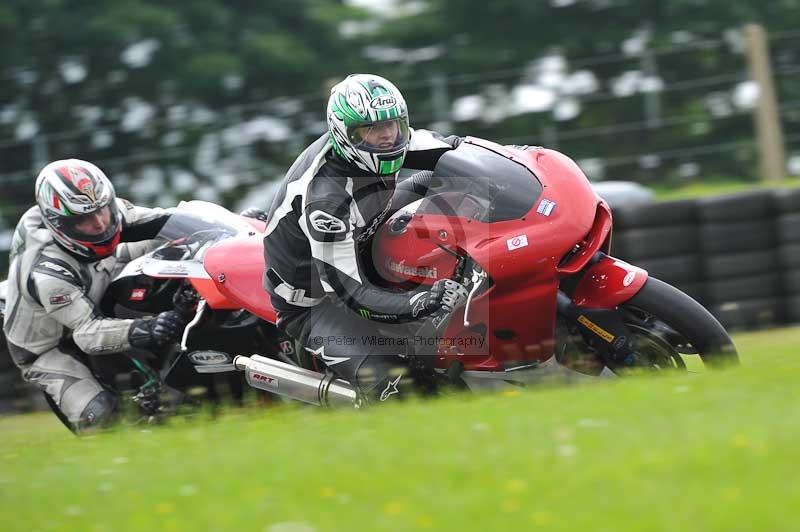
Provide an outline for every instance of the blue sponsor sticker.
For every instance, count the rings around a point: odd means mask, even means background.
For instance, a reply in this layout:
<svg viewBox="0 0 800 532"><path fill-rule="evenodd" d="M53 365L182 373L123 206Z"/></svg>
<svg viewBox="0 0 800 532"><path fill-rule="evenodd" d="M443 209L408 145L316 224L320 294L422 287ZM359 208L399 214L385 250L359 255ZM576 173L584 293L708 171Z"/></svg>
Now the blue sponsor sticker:
<svg viewBox="0 0 800 532"><path fill-rule="evenodd" d="M537 209L537 213L544 215L549 217L552 213L557 205L556 202L546 199L542 199Z"/></svg>

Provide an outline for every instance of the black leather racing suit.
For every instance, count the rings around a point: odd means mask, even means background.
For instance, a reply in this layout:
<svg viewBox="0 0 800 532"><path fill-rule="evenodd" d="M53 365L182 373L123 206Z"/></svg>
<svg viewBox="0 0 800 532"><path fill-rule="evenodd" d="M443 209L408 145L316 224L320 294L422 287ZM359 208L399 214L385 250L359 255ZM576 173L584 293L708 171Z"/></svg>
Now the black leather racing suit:
<svg viewBox="0 0 800 532"><path fill-rule="evenodd" d="M278 325L341 377L356 385L364 395L374 400L384 400L396 394L403 374L406 349L397 338L407 339L410 330L406 324L414 322L419 316L419 298L426 296L424 291L398 293L380 289L369 282L367 273L370 265L360 258L371 244L371 237L390 213L395 185L395 176L380 176L364 172L346 163L332 152L327 133L308 147L298 158L288 172L270 210L264 242L266 268L264 284L278 313ZM457 145L458 137L444 138L432 132L418 130L412 132L410 149L404 162L404 168L433 169L440 156Z"/></svg>

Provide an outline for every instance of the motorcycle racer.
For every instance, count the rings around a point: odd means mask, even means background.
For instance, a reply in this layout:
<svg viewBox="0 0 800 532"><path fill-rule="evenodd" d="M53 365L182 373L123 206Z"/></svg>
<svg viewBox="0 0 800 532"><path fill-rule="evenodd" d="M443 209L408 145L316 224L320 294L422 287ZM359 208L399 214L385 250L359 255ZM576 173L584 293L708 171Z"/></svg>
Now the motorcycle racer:
<svg viewBox="0 0 800 532"><path fill-rule="evenodd" d="M444 137L434 132L411 129L405 99L390 81L372 74L353 74L332 88L327 108L328 132L308 147L291 166L269 211L264 246L266 267L264 285L278 314L278 326L300 341L307 350L342 377L358 387L366 399L381 401L400 393L405 367L404 355L390 342L372 341L377 337L408 335L407 325L437 313L450 313L466 300L467 290L453 280L439 280L430 289L401 293L384 290L369 282L366 262L361 257L376 230L390 213L397 175L400 168L433 169L440 156L458 145L459 137Z"/></svg>
<svg viewBox="0 0 800 532"><path fill-rule="evenodd" d="M135 348L155 351L178 340L184 324L177 311L168 311L151 318L117 319L105 317L100 310L101 299L109 283L128 261L144 253L169 217L167 211L139 207L116 197L113 185L100 169L87 161L70 159L51 162L38 175L35 186L36 205L28 210L19 221L12 240L4 329L10 354L25 380L42 389L49 404L61 421L76 433L108 422L116 415L117 397L97 380L87 365L86 357L125 352Z"/></svg>

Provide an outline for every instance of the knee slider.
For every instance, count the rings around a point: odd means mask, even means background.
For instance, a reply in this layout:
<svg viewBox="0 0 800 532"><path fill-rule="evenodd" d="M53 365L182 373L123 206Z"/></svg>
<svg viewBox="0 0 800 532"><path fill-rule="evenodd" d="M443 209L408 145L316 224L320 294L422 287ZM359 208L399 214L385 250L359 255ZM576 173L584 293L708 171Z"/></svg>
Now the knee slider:
<svg viewBox="0 0 800 532"><path fill-rule="evenodd" d="M116 415L118 400L111 392L104 390L96 395L87 405L80 416L79 427L82 430L91 427L97 426L111 421Z"/></svg>

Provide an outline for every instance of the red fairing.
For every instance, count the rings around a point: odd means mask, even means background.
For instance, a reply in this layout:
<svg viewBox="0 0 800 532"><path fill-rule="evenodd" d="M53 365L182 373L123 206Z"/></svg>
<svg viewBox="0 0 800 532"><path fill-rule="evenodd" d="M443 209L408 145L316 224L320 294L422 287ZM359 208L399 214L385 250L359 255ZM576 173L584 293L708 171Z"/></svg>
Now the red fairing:
<svg viewBox="0 0 800 532"><path fill-rule="evenodd" d="M508 149L484 140L469 138L464 141L502 155L527 168L542 185L542 192L529 211L517 219L484 223L475 219L451 216L436 211L434 202L414 204L396 213L377 233L373 254L378 272L386 281L429 284L438 279L452 277L456 259L438 246L467 254L487 271L492 284L488 291L475 297L471 305L468 328L463 327L463 310L457 311L445 333L446 340L454 345L441 346L437 367L444 368L457 361L469 370L502 370L551 357L554 345L557 290L561 279L580 270L602 246L606 245L611 231L611 214L606 204L597 195L582 172L571 159L555 151L540 148L528 151ZM393 224L404 216L410 219L402 232L392 231Z"/></svg>
<svg viewBox="0 0 800 532"><path fill-rule="evenodd" d="M190 282L197 292L200 297L205 300L207 304L211 309L222 310L234 310L242 307L231 300L224 294L220 292L215 282L211 279L199 278L189 278Z"/></svg>
<svg viewBox="0 0 800 532"><path fill-rule="evenodd" d="M203 263L205 269L215 284L216 289L233 303L236 308L243 308L271 323L276 323L276 313L270 302L269 294L264 289L262 281L265 268L263 248L263 234L224 240L216 244L206 253Z"/></svg>
<svg viewBox="0 0 800 532"><path fill-rule="evenodd" d="M591 308L614 308L625 302L635 295L643 286L648 276L647 271L611 257L606 257L590 267L579 283L573 295L573 300L578 307Z"/></svg>

